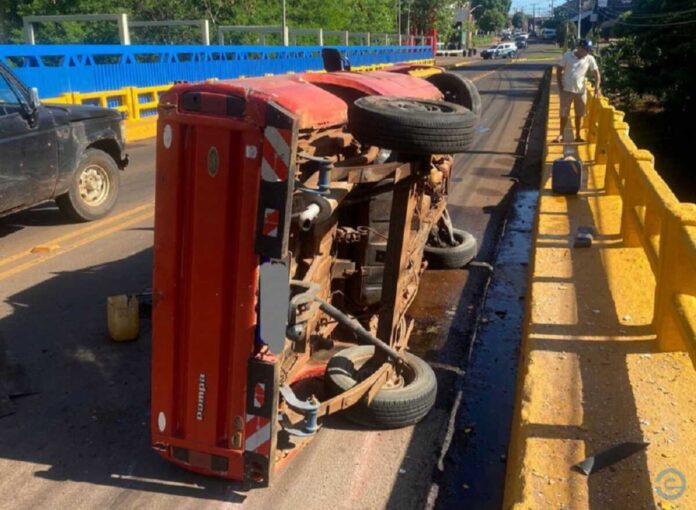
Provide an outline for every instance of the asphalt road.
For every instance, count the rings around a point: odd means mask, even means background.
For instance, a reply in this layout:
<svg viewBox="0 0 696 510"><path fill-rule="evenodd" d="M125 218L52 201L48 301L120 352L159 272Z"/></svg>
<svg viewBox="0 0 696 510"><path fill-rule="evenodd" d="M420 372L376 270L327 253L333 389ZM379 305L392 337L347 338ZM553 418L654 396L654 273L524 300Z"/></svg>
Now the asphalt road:
<svg viewBox="0 0 696 510"><path fill-rule="evenodd" d="M312 443L278 474L272 488L244 493L238 484L194 475L163 462L149 447L149 324L144 320L142 337L135 343L115 344L106 335L105 304L107 295L137 292L150 287L152 255L154 182L154 143L149 141L128 147L132 163L123 175L122 199L113 215L93 224L66 224L52 204L0 219L0 339L13 359L23 366L39 393L14 400L17 413L0 419L0 489L4 494L0 508L90 509L95 508L164 508L331 509L422 508L428 497L433 504L437 494L430 489L443 441L447 434L452 397L452 377L462 373L467 357L467 318L478 309L481 287L471 283L468 270L428 273L411 313L419 320L413 350L431 360L441 382L437 405L419 426L393 431L367 431L336 417L329 420ZM548 61L472 62L457 71L475 80L482 94L484 109L474 151L457 159L449 206L455 226L474 232L481 246L478 261L491 260L512 181L510 174L520 162L519 137Z"/></svg>

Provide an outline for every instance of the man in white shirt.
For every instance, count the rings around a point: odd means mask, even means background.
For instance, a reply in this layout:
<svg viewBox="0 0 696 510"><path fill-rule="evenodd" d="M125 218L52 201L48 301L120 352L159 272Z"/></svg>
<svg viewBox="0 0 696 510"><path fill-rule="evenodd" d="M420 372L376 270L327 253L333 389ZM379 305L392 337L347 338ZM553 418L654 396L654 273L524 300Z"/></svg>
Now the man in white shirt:
<svg viewBox="0 0 696 510"><path fill-rule="evenodd" d="M575 142L583 142L580 131L583 117L585 113L587 98L585 83L586 76L589 71L593 72L595 81L595 94L600 95L601 76L596 61L590 53L592 49L592 43L588 40L580 40L575 50L566 52L556 64L557 78L560 91L560 103L561 111L560 134L554 141L558 143L569 140L562 140L568 121L571 103L574 105L575 115Z"/></svg>

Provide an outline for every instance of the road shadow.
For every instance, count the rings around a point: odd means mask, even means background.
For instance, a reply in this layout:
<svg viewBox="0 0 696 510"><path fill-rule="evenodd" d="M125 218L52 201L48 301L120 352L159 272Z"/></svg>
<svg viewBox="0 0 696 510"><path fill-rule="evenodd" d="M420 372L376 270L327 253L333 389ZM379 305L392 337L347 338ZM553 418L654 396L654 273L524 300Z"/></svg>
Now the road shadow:
<svg viewBox="0 0 696 510"><path fill-rule="evenodd" d="M0 238L6 237L27 227L64 225L74 223L61 214L54 202L47 202L32 208L6 216L0 218Z"/></svg>
<svg viewBox="0 0 696 510"><path fill-rule="evenodd" d="M146 249L116 261L83 269L56 273L38 284L4 298L4 303L13 309L0 323L0 332L14 358L23 365L40 393L17 401L17 414L0 419L0 459L32 464L35 477L58 482L68 481L116 488L116 500L127 497L126 489L206 500L240 502L244 500L240 485L187 472L159 458L150 446L149 417L150 383L150 324L146 318L142 319L142 332L137 342L115 343L108 338L106 330L106 299L108 295L138 292L151 286L152 249ZM50 501L57 486L50 483L33 483L28 490L42 492L36 500ZM83 486L80 500L90 505L90 490ZM14 492L8 481L0 481L0 486L8 493ZM178 499L173 497L168 506L176 508ZM93 497L97 502L105 495L103 491Z"/></svg>
<svg viewBox="0 0 696 510"><path fill-rule="evenodd" d="M509 426L513 410L517 355L520 336L518 331L523 313L523 303L519 298L525 291L513 288L509 303L497 303L511 312L506 316L508 329L501 332L496 323L506 322L491 312L488 337L476 340L486 295L491 284L492 266L495 262L504 226L508 220L513 202L520 186L538 189L542 134L534 137L533 157L529 157L529 142L535 117L542 120L544 110L539 114L537 104L546 87L538 87L515 151L508 163L510 167L504 175L516 181L495 205L478 212L490 215L475 262L469 266L460 294L453 297L452 306L447 312L453 317L444 338L441 331L433 330L434 339L424 353L435 369L438 380L438 395L436 403L436 416L440 416L438 445L445 445L429 460L432 467L432 483L424 490L423 500L414 502L404 507L399 496L410 485L424 482L406 476L397 478L387 509L404 508L499 508L495 501L501 501L505 472L505 458L509 437ZM426 422L416 427L405 458L414 457L422 448L419 443L429 440L421 434L433 434L433 425ZM526 284L525 261L517 261L508 270L508 279L519 285ZM504 333L508 341L498 350L498 341ZM518 247L509 250L526 256L522 248ZM543 132L543 122L536 122L534 128ZM537 78L537 83L547 83L546 76ZM523 211L527 217L533 214L534 208ZM476 494L468 490L468 485L477 487Z"/></svg>

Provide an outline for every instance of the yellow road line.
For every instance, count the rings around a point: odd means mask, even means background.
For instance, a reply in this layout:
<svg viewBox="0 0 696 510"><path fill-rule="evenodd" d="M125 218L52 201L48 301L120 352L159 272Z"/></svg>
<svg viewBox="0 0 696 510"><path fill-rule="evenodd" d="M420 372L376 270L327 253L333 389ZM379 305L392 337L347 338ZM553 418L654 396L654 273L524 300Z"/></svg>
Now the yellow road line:
<svg viewBox="0 0 696 510"><path fill-rule="evenodd" d="M75 238L87 233L118 221L124 218L140 212L148 208L153 207L152 203L146 203L98 221L93 222L81 228L74 230L63 235L50 240L39 243L44 246L51 246L60 245L61 242ZM28 256L33 255L30 248L4 258L0 259L0 267L21 259Z"/></svg>
<svg viewBox="0 0 696 510"><path fill-rule="evenodd" d="M58 256L69 252L77 248L102 238L133 225L153 217L155 211L151 210L137 216L130 218L124 222L118 223L105 230L100 231L90 236L80 239L64 249L53 252L44 256L38 257L0 273L0 280L3 280L18 273L47 261Z"/></svg>
<svg viewBox="0 0 696 510"><path fill-rule="evenodd" d="M471 81L477 81L497 72L499 68L494 69L496 70L489 71L480 75L478 75L472 78Z"/></svg>

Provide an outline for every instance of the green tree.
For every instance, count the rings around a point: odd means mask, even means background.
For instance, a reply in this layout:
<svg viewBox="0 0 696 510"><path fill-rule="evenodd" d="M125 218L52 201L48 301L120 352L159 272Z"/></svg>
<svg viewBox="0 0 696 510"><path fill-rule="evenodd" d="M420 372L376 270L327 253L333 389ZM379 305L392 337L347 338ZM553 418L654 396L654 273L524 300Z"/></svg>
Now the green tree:
<svg viewBox="0 0 696 510"><path fill-rule="evenodd" d="M34 14L104 14L126 12L131 20L209 19L215 25L229 24L252 25L279 25L281 21L281 0L0 0L0 42L22 42L22 16ZM326 29L379 32L396 32L396 19L395 0L287 0L288 23L290 27L322 27ZM36 27L37 41L51 43L119 43L116 23L105 22L40 23ZM154 43L189 43L198 41L197 29L179 28L137 28L132 31L133 40ZM434 15L424 18L428 20L444 21L447 4L446 0L413 0L413 4L426 5L433 10ZM253 42L254 35L235 42Z"/></svg>
<svg viewBox="0 0 696 510"><path fill-rule="evenodd" d="M507 18L503 13L497 10L488 10L481 14L477 22L479 27L486 32L494 32L503 28L506 24Z"/></svg>
<svg viewBox="0 0 696 510"><path fill-rule="evenodd" d="M412 32L424 33L433 28L438 29L439 39L444 41L448 39L454 28L454 3L447 0L411 0L402 3L402 17L404 7L406 10L406 15L410 20L410 27Z"/></svg>
<svg viewBox="0 0 696 510"><path fill-rule="evenodd" d="M474 8L480 5L482 7L474 12L478 19L487 11L492 10L500 11L505 17L507 14L510 10L512 5L512 0L473 0L472 5Z"/></svg>
<svg viewBox="0 0 696 510"><path fill-rule="evenodd" d="M609 62L621 70L622 76L615 82L610 81L606 84L610 89L615 83L618 90L634 93L638 95L649 95L658 99L676 119L692 119L696 111L696 76L689 64L696 61L696 40L691 33L696 27L696 15L693 11L693 0L639 0L632 11L616 21L616 35L621 36L621 40L609 48ZM611 71L605 66L605 74L611 75ZM693 130L693 121L688 123Z"/></svg>
<svg viewBox="0 0 696 510"><path fill-rule="evenodd" d="M522 29L527 27L527 16L521 11L517 11L512 17L512 26L518 29Z"/></svg>

